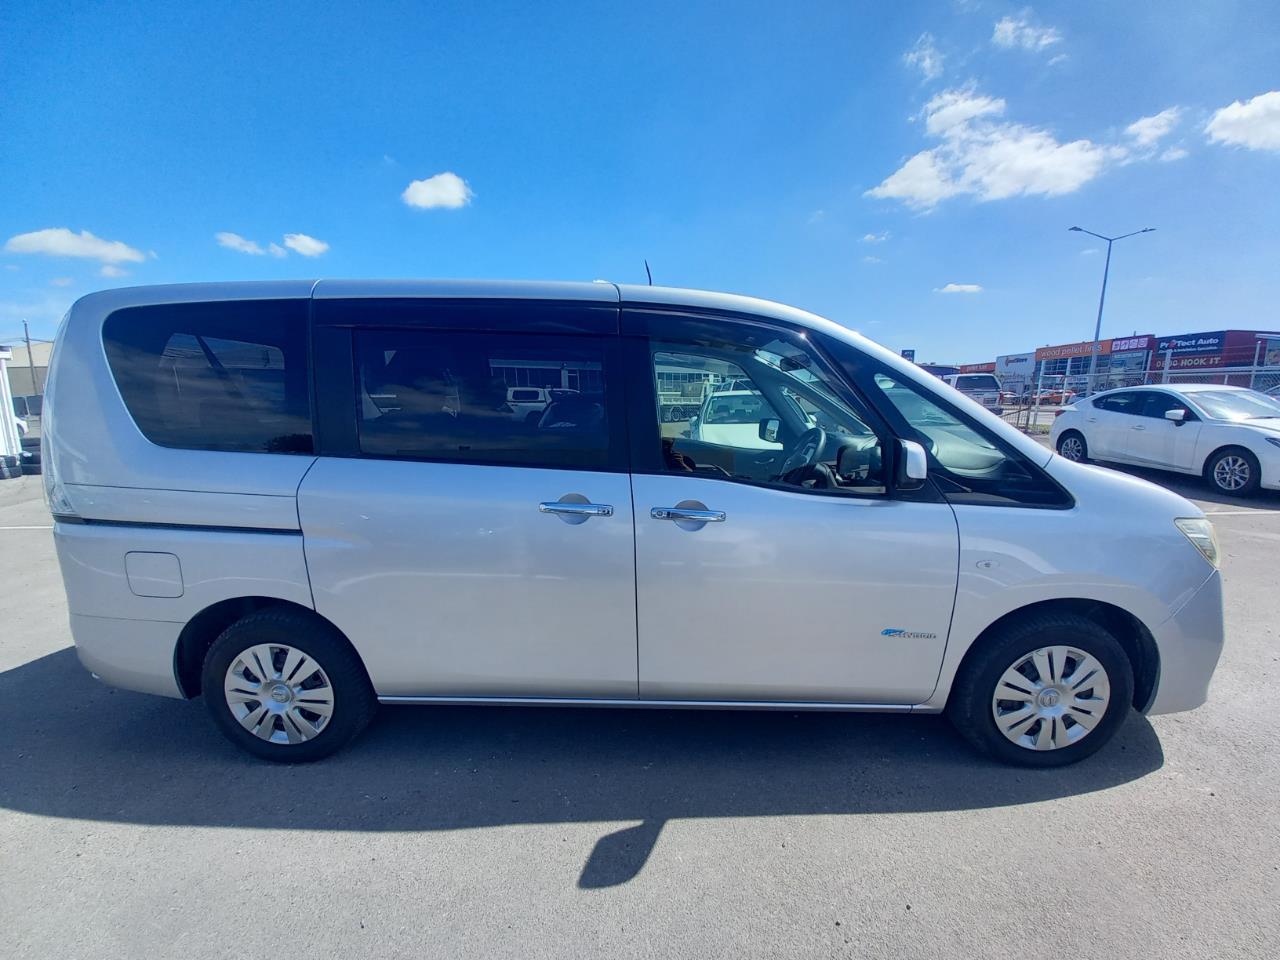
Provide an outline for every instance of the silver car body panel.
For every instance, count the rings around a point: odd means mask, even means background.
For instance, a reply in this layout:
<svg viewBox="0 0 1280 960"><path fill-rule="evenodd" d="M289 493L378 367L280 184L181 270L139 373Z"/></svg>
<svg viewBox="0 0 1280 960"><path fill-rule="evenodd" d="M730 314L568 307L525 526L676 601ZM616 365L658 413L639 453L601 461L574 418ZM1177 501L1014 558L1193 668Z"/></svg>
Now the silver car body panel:
<svg viewBox="0 0 1280 960"><path fill-rule="evenodd" d="M402 461L321 458L303 483L298 500L316 609L345 633L360 654L379 695L636 696L635 573L629 477L625 474ZM539 510L539 504L570 494L614 508L613 515L574 523Z"/></svg>
<svg viewBox="0 0 1280 960"><path fill-rule="evenodd" d="M45 410L49 465L84 523L57 522L55 534L79 654L91 671L120 686L179 697L173 651L184 624L216 602L243 597L271 597L320 611L353 639L382 697L394 702L561 702L941 710L963 656L983 630L1007 612L1037 602L1070 597L1113 604L1138 617L1157 643L1162 669L1152 712L1187 709L1201 702L1222 643L1220 581L1172 521L1203 514L1184 499L1131 477L1067 463L906 360L836 324L800 310L746 297L642 286L414 281L294 281L137 288L95 293L76 302L59 336ZM1057 479L1076 499L1072 510L1055 510L822 497L699 478L170 449L149 443L128 415L107 365L101 323L112 310L140 304L311 297L407 297L577 300L741 314L791 324L841 340L927 392L941 396ZM572 524L537 507L571 492L615 507L614 515ZM726 512L726 521L691 529L648 512L692 500ZM177 560L135 563L141 582L130 583L130 553L169 555Z"/></svg>

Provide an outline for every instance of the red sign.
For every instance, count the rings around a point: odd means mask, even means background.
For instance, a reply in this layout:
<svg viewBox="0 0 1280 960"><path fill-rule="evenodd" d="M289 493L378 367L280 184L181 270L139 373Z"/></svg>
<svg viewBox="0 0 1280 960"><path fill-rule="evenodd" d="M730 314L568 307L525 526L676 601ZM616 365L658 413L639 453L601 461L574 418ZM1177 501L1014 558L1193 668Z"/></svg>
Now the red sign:
<svg viewBox="0 0 1280 960"><path fill-rule="evenodd" d="M959 365L958 372L962 374L981 373L994 373L996 366L996 362L992 361L984 363L965 364Z"/></svg>
<svg viewBox="0 0 1280 960"><path fill-rule="evenodd" d="M1094 341L1083 341L1075 343L1043 347L1036 349L1035 356L1037 361L1089 355L1094 351ZM1111 340L1101 340L1098 345L1098 355L1108 355L1111 351Z"/></svg>

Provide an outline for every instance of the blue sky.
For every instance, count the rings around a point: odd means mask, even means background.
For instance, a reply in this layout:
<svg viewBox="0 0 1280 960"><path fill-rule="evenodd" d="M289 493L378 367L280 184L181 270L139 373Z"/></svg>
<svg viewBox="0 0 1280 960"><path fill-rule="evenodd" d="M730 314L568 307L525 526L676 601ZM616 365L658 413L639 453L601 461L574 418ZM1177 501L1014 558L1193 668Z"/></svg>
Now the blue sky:
<svg viewBox="0 0 1280 960"><path fill-rule="evenodd" d="M4 4L0 28L0 343L28 320L45 337L74 297L109 285L310 276L607 279L642 282L646 256L659 283L751 293L812 309L926 360L972 361L1091 335L1103 259L1070 224L1113 235L1150 225L1158 231L1117 244L1103 335L1280 325L1280 4L1261 2L896 2L719 4L217 4Z"/></svg>

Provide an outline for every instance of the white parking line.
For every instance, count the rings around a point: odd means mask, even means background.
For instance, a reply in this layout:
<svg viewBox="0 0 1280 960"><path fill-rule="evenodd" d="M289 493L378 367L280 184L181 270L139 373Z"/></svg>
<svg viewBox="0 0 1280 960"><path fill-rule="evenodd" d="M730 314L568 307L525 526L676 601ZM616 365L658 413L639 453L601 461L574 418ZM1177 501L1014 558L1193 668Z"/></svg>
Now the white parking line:
<svg viewBox="0 0 1280 960"><path fill-rule="evenodd" d="M34 525L30 526L0 526L0 530L49 530L53 529L53 525Z"/></svg>
<svg viewBox="0 0 1280 960"><path fill-rule="evenodd" d="M1268 510L1258 509L1256 510L1214 511L1205 511L1205 516L1241 516L1245 515L1249 516L1266 515L1280 515L1280 510Z"/></svg>

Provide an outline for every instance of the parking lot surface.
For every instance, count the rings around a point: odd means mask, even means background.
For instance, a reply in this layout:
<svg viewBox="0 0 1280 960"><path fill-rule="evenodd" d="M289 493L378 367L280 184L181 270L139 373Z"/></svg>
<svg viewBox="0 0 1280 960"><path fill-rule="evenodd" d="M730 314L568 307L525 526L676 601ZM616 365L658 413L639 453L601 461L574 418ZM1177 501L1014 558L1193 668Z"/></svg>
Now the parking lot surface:
<svg viewBox="0 0 1280 960"><path fill-rule="evenodd" d="M367 733L331 761L281 768L242 756L215 731L202 706L112 690L95 682L76 662L38 476L0 484L0 924L8 957L586 957L668 956L713 957L1251 957L1274 956L1280 933L1280 762L1276 719L1280 672L1280 497L1212 501L1196 480L1145 474L1194 499L1212 514L1222 543L1228 643L1206 707L1188 714L1130 719L1107 750L1076 767L1042 772L1001 766L971 754L941 718L858 715L438 707L384 708Z"/></svg>

